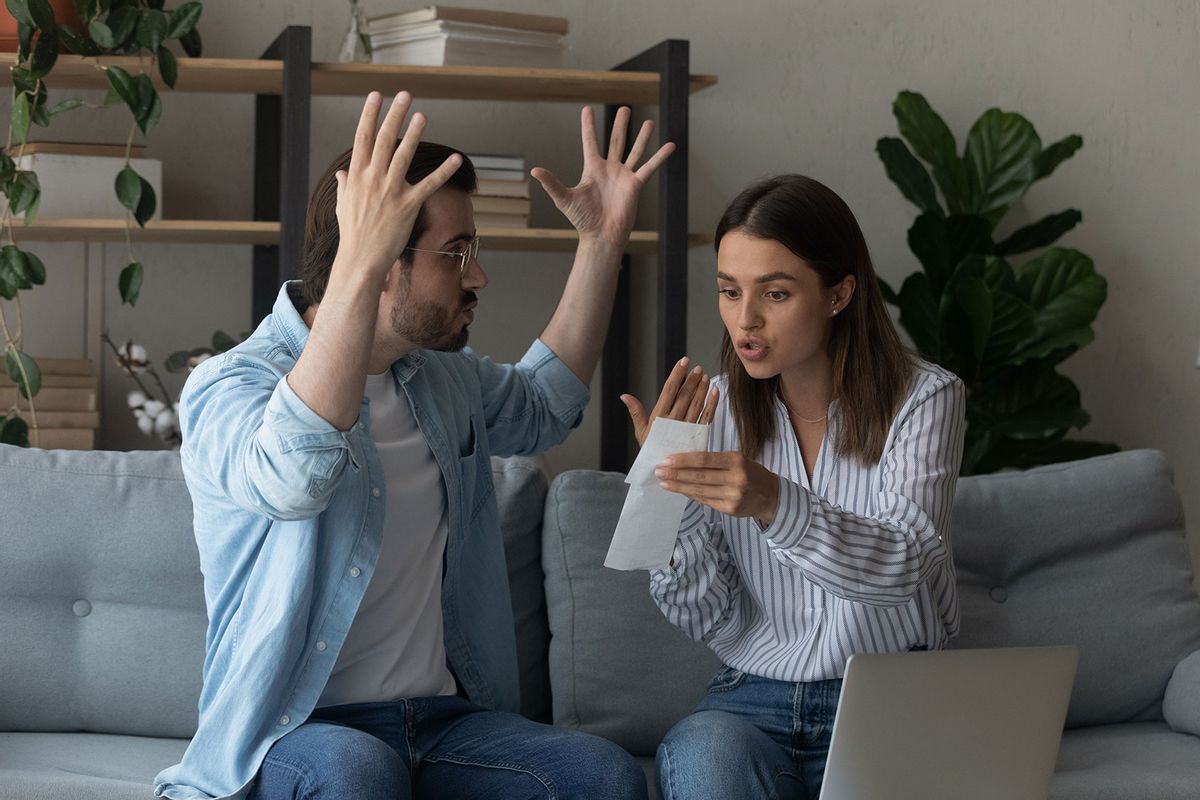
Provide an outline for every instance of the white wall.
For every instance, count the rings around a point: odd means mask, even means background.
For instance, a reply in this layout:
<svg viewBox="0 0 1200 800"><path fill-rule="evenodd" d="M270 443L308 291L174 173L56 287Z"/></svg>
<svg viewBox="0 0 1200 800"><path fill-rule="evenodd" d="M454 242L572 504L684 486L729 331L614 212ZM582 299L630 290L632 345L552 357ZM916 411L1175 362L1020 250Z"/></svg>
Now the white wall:
<svg viewBox="0 0 1200 800"><path fill-rule="evenodd" d="M1032 120L1047 143L1075 131L1084 136L1085 149L1027 197L1012 215L1014 223L1075 206L1085 221L1063 241L1090 254L1111 287L1094 342L1065 368L1078 383L1093 422L1085 435L1168 452L1190 517L1200 517L1200 374L1197 370L1200 230L1196 223L1200 158L1193 140L1200 118L1200 13L1194 0L1011 2L913 0L903 3L833 0L724 3L701 0L522 2L518 0L471 0L476 6L560 14L571 19L569 66L603 69L668 37L690 39L693 71L719 75L719 86L693 96L690 216L693 230L710 231L728 198L755 177L782 171L810 173L839 191L857 212L883 277L897 282L916 267L903 238L915 212L887 180L873 150L879 136L896 134L889 104L901 88L921 91L948 121L961 142L971 122L988 106L1018 111ZM250 217L252 99L190 94L167 98L165 122L150 142L150 155L165 160L165 211L170 217ZM151 271L137 310L119 309L109 289L103 318L115 335L141 338L158 356L206 338L214 327L239 328L248 322L249 248L138 248ZM427 136L469 149L521 152L570 179L578 174L577 108L561 104L440 103L421 103L433 120ZM474 332L476 347L499 358L515 359L551 312L569 258L490 253L485 261L492 278ZM254 57L285 24L313 25L315 59L333 59L346 25L346 4L332 0L209 0L201 26L209 56ZM45 250L61 299L38 298L50 311L30 322L30 350L62 348L79 339L80 247L58 244ZM708 249L693 251L689 339L691 354L712 366L719 337ZM312 169L315 173L350 140L359 100L318 98L314 106ZM77 112L53 129L58 139L120 138L126 128L119 112ZM634 365L635 390L648 398L654 391L651 308L644 299L637 304L637 337L648 356ZM583 430L550 458L556 468L595 465L598 435L593 412ZM108 388L104 408L107 446L142 446L118 405L123 389ZM549 201L535 200L534 224L557 224ZM417 4L369 0L369 14ZM112 273L116 262L93 245L87 252ZM637 265L639 285L649 278L644 260Z"/></svg>

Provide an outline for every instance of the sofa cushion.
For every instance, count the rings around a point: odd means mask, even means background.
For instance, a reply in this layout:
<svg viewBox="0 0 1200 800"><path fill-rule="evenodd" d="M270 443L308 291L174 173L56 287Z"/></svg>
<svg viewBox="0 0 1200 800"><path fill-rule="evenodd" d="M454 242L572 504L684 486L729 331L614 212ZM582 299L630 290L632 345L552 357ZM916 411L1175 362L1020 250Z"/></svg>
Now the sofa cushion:
<svg viewBox="0 0 1200 800"><path fill-rule="evenodd" d="M1200 650L1191 654L1178 665L1169 682L1164 699L1163 706L1164 718L1174 731L1200 736Z"/></svg>
<svg viewBox="0 0 1200 800"><path fill-rule="evenodd" d="M0 473L4 510L0 518L0 587L0 731L81 731L166 737L189 737L195 730L207 622L198 555L192 532L191 504L175 452L114 453L29 450L0 445Z"/></svg>
<svg viewBox="0 0 1200 800"><path fill-rule="evenodd" d="M1200 738L1173 732L1161 721L1103 726L1068 731L1063 735L1049 800L1194 800L1200 793Z"/></svg>
<svg viewBox="0 0 1200 800"><path fill-rule="evenodd" d="M103 798L107 800L147 800L153 796L153 778L162 767L180 761L187 744L187 739L167 739L98 734L69 733L0 733L0 800L60 800L64 798Z"/></svg>
<svg viewBox="0 0 1200 800"><path fill-rule="evenodd" d="M719 662L706 645L692 641L667 621L650 598L646 571L620 572L602 566L627 490L621 474L574 470L560 475L551 485L543 528L543 567L546 575L545 590L551 635L549 664L555 723L609 738L637 756L652 756L669 727L695 708Z"/></svg>
<svg viewBox="0 0 1200 800"><path fill-rule="evenodd" d="M962 611L962 632L953 647L992 647L1070 643L1080 646L1080 662L1067 722L1069 727L1161 718L1161 701L1176 664L1200 647L1200 602L1194 589L1180 501L1172 482L1172 472L1161 452L1140 450L1017 472L961 479L953 517L953 545Z"/></svg>
<svg viewBox="0 0 1200 800"><path fill-rule="evenodd" d="M537 721L549 723L551 705L547 658L550 635L547 621L541 560L541 528L547 485L544 475L533 461L524 458L492 459L492 471L504 541L517 642L522 715Z"/></svg>

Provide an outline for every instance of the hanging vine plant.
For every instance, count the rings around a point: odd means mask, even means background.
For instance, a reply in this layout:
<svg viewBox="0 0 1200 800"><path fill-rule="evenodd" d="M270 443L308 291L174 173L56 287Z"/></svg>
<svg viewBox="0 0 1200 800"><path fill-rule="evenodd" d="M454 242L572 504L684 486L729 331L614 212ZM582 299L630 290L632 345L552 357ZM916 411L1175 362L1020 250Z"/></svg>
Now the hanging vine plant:
<svg viewBox="0 0 1200 800"><path fill-rule="evenodd" d="M32 126L48 127L55 116L89 105L77 97L49 106L48 82L62 50L95 59L96 69L104 71L109 91L101 107L124 105L133 116L125 151L125 167L116 175L114 190L126 212L127 265L121 271L118 286L123 303L135 305L144 282L145 268L132 249L133 225L144 227L158 206L153 186L133 169L130 155L137 130L147 137L162 119L163 104L151 75L156 70L164 85L174 89L178 75L178 59L168 45L174 41L190 58L202 55L201 35L196 27L202 12L202 2L188 2L167 10L164 0L74 0L73 7L60 3L58 13L48 0L6 0L7 9L17 24L17 64L11 68L12 108L7 144L0 156L0 190L6 198L1 214L5 243L0 252L0 298L13 302L17 317L13 325L0 305L0 332L4 336L5 367L20 395L10 408L0 411L0 442L28 446L31 428L18 413L23 397L36 443L37 419L35 398L42 385L37 362L22 349L21 293L45 283L47 270L38 256L18 246L14 220L23 213L26 226L36 218L42 190L35 171L18 168ZM137 57L137 69L106 63L99 57L115 55Z"/></svg>

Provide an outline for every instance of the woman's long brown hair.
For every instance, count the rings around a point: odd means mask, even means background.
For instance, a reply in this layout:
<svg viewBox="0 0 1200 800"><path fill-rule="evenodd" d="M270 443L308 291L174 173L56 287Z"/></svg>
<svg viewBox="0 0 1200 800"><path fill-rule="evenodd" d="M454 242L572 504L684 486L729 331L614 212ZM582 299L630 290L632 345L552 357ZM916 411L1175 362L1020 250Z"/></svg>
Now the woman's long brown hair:
<svg viewBox="0 0 1200 800"><path fill-rule="evenodd" d="M856 457L863 465L879 462L891 423L912 381L913 358L901 341L888 314L862 231L846 203L829 188L811 178L799 175L783 175L762 180L741 192L726 209L716 229L715 246L718 251L723 237L735 229L751 236L778 241L818 273L823 287L832 288L850 274L856 277L856 288L848 305L833 320L828 352L833 363L834 399L838 401L839 422L836 441L832 442L839 454ZM726 330L721 343L721 366L727 381L727 393L737 427L742 454L757 460L766 442L776 434L773 403L780 390L778 376L761 380L748 375Z"/></svg>

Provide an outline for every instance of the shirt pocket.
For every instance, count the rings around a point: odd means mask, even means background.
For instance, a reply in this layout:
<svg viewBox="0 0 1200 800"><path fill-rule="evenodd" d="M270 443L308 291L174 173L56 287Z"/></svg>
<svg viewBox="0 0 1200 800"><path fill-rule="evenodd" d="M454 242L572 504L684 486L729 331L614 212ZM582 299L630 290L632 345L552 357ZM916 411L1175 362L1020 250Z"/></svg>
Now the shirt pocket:
<svg viewBox="0 0 1200 800"><path fill-rule="evenodd" d="M494 495L494 488L491 473L489 452L482 440L476 418L473 414L470 419L470 426L467 451L459 457L458 463L460 482L460 500L465 522L469 525Z"/></svg>
<svg viewBox="0 0 1200 800"><path fill-rule="evenodd" d="M714 676L711 680L707 688L708 693L718 693L731 691L741 685L745 679L746 673L730 666L723 666Z"/></svg>

